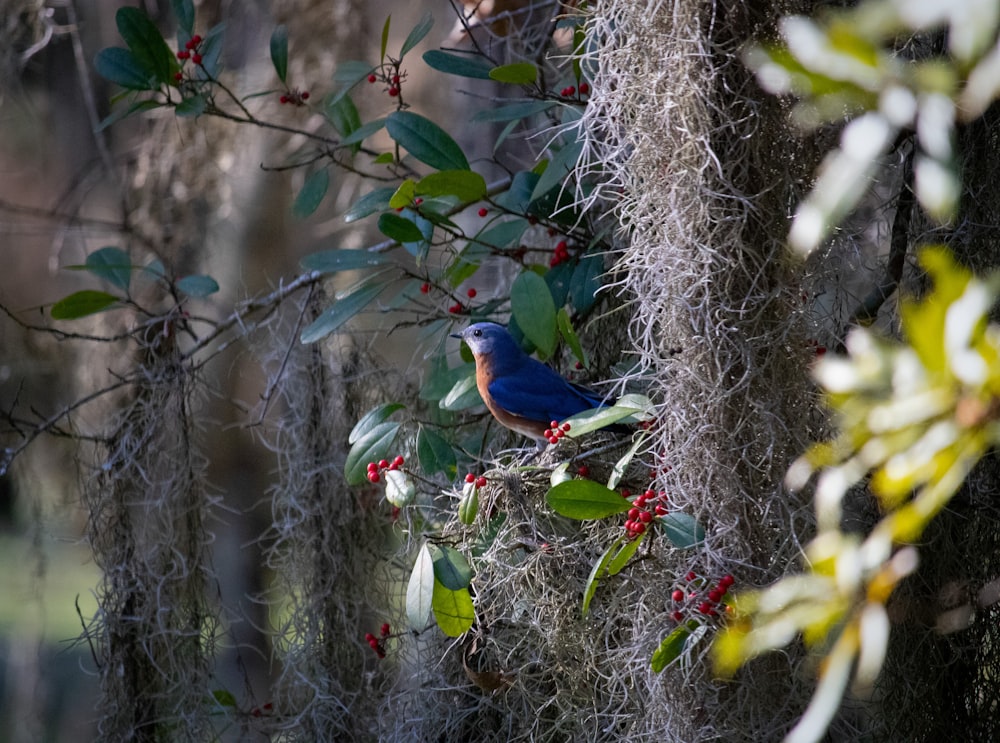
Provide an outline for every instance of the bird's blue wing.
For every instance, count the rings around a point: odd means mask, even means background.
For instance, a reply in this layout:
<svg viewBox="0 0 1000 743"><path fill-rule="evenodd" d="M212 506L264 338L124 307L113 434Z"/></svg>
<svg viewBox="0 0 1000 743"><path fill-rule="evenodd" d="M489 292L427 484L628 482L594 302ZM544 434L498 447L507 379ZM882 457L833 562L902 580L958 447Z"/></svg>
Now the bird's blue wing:
<svg viewBox="0 0 1000 743"><path fill-rule="evenodd" d="M531 420L547 422L551 420L561 420L582 411L601 405L601 398L593 393L568 382L555 372L543 364L536 362L520 369L516 372L493 379L488 385L489 394L498 406L515 415Z"/></svg>

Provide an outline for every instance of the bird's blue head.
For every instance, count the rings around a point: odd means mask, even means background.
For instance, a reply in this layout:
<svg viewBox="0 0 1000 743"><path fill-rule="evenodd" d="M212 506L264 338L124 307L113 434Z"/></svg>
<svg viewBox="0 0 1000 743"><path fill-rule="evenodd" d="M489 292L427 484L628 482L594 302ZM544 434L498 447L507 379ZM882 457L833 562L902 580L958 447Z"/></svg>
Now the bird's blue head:
<svg viewBox="0 0 1000 743"><path fill-rule="evenodd" d="M464 340L475 356L496 356L507 357L514 359L521 357L523 352L506 328L494 323L483 322L471 325L461 333L450 335L452 337Z"/></svg>

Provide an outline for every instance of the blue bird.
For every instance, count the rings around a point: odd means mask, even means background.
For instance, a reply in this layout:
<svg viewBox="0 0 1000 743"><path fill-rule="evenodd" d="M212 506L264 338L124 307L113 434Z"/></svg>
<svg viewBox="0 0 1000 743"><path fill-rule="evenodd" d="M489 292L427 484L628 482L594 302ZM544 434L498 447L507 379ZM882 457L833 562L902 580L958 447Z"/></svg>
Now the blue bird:
<svg viewBox="0 0 1000 743"><path fill-rule="evenodd" d="M547 441L543 434L553 420L560 421L577 413L606 405L601 395L584 387L571 383L544 364L527 355L505 328L494 323L484 322L473 324L461 333L450 335L465 341L475 358L477 387L484 402L497 421L507 428L536 440L540 447Z"/></svg>

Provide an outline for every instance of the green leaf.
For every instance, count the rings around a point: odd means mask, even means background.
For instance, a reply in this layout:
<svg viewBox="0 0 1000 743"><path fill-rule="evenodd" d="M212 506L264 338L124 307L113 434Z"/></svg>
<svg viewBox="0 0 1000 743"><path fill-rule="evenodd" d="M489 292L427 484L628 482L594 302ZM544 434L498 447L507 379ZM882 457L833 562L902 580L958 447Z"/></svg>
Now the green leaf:
<svg viewBox="0 0 1000 743"><path fill-rule="evenodd" d="M479 503L479 490L474 483L465 483L463 487L463 493L459 503L458 511L459 521L464 525L468 526L473 524L478 513Z"/></svg>
<svg viewBox="0 0 1000 743"><path fill-rule="evenodd" d="M302 219L307 217L314 213L319 206L325 196L329 186L329 172L325 167L312 173L304 183L292 206L292 212L295 217Z"/></svg>
<svg viewBox="0 0 1000 743"><path fill-rule="evenodd" d="M459 551L447 545L435 545L432 549L435 579L441 583L447 589L455 591L466 588L470 585L472 577L472 569L464 555Z"/></svg>
<svg viewBox="0 0 1000 743"><path fill-rule="evenodd" d="M151 99L144 99L133 102L128 108L120 108L101 121L95 131L95 133L99 133L111 125L135 113L142 111L163 107L165 105Z"/></svg>
<svg viewBox="0 0 1000 743"><path fill-rule="evenodd" d="M387 420L394 412L405 408L405 405L398 403L385 403L367 412L355 425L348 437L348 443L352 445L369 432L377 425Z"/></svg>
<svg viewBox="0 0 1000 743"><path fill-rule="evenodd" d="M344 93L372 73L374 68L370 63L364 61L354 60L348 60L340 63L336 66L333 77L335 84L344 88L338 95Z"/></svg>
<svg viewBox="0 0 1000 743"><path fill-rule="evenodd" d="M682 654L688 639L692 632L687 624L681 624L661 642L651 659L651 667L654 673L660 673L668 665Z"/></svg>
<svg viewBox="0 0 1000 743"><path fill-rule="evenodd" d="M270 53L272 62L277 75L282 84L286 84L288 57L288 31L286 26L282 24L276 26L273 31L270 38Z"/></svg>
<svg viewBox="0 0 1000 743"><path fill-rule="evenodd" d="M582 313L588 312L597 303L597 294L602 285L600 278L604 271L603 261L601 257L590 255L581 259L574 270L569 289L571 300L576 311Z"/></svg>
<svg viewBox="0 0 1000 743"><path fill-rule="evenodd" d="M580 437L620 421L630 422L648 417L653 409L652 404L646 396L635 394L623 395L614 405L584 411L567 419L572 425L568 435L572 438Z"/></svg>
<svg viewBox="0 0 1000 743"><path fill-rule="evenodd" d="M203 58L201 68L196 68L196 76L203 81L210 77L217 77L221 69L221 56L223 47L225 24L219 23L208 31L199 47Z"/></svg>
<svg viewBox="0 0 1000 743"><path fill-rule="evenodd" d="M485 229L475 236L476 242L480 242L497 249L504 249L518 242L528 227L528 220L517 218L499 222Z"/></svg>
<svg viewBox="0 0 1000 743"><path fill-rule="evenodd" d="M348 209L344 216L344 221L349 223L387 209L390 199L396 190L394 187L388 186L376 189L363 196Z"/></svg>
<svg viewBox="0 0 1000 743"><path fill-rule="evenodd" d="M393 505L401 508L410 504L416 496L416 486L412 478L401 470L387 470L382 476L385 482L385 491L386 499Z"/></svg>
<svg viewBox="0 0 1000 743"><path fill-rule="evenodd" d="M440 408L450 411L457 411L483 404L476 383L474 374L461 379L457 382L439 404Z"/></svg>
<svg viewBox="0 0 1000 743"><path fill-rule="evenodd" d="M405 605L408 622L413 629L418 631L422 630L427 626L431 612L434 590L434 578L433 561L426 542L419 551L407 585Z"/></svg>
<svg viewBox="0 0 1000 743"><path fill-rule="evenodd" d="M181 291L189 296L201 298L206 297L219 291L219 286L215 279L210 276L204 275L190 275L179 279L176 283L176 287Z"/></svg>
<svg viewBox="0 0 1000 743"><path fill-rule="evenodd" d="M600 581L605 575L607 566L610 562L615 552L625 540L625 536L623 535L617 538L605 551L594 565L589 575L585 585L583 601L581 611L584 619L589 611L589 607L598 587Z"/></svg>
<svg viewBox="0 0 1000 743"><path fill-rule="evenodd" d="M386 122L387 131L394 141L404 148L416 159L439 170L470 170L469 163L460 147L448 134L435 123L424 117L410 111L396 111L388 116Z"/></svg>
<svg viewBox="0 0 1000 743"><path fill-rule="evenodd" d="M419 43L423 40L434 24L433 16L430 12L426 12L422 18L410 32L402 45L400 52L400 60Z"/></svg>
<svg viewBox="0 0 1000 743"><path fill-rule="evenodd" d="M608 479L607 486L610 490L616 488L623 478L629 465L641 447L646 443L647 435L637 436L631 448L616 462Z"/></svg>
<svg viewBox="0 0 1000 743"><path fill-rule="evenodd" d="M535 185L531 199L536 200L547 194L551 190L564 183L573 172L582 152L583 144L581 140L576 140L564 146L553 157Z"/></svg>
<svg viewBox="0 0 1000 743"><path fill-rule="evenodd" d="M483 110L476 113L469 121L474 122L491 122L514 121L538 114L558 105L555 101L525 101Z"/></svg>
<svg viewBox="0 0 1000 743"><path fill-rule="evenodd" d="M189 38L193 34L193 30L195 18L195 12L193 0L171 0L172 7L179 27Z"/></svg>
<svg viewBox="0 0 1000 743"><path fill-rule="evenodd" d="M104 292L92 290L82 290L71 294L55 303L51 308L50 313L52 318L57 320L70 319L75 319L102 311L111 305L121 300L121 298Z"/></svg>
<svg viewBox="0 0 1000 743"><path fill-rule="evenodd" d="M167 45L159 30L144 11L131 7L120 7L116 13L116 23L120 34L133 54L140 68L161 84L169 84L173 82L174 72L180 69L174 54Z"/></svg>
<svg viewBox="0 0 1000 743"><path fill-rule="evenodd" d="M412 221L395 213L387 212L380 216L377 224L379 231L388 237L401 243L411 243L423 240L424 236L417 225Z"/></svg>
<svg viewBox="0 0 1000 743"><path fill-rule="evenodd" d="M319 317L303 330L300 336L300 341L304 344L309 344L320 340L339 328L362 310L380 294L387 287L384 282L380 281L365 285L338 300L321 313Z"/></svg>
<svg viewBox="0 0 1000 743"><path fill-rule="evenodd" d="M349 485L358 485L367 481L367 463L376 462L388 456L401 426L399 422L384 422L374 426L364 435L356 441L348 453L345 463L345 476Z"/></svg>
<svg viewBox="0 0 1000 743"><path fill-rule="evenodd" d="M359 144L372 135L384 128L385 124L385 118L381 118L361 125L354 129L349 135L345 136L341 139L341 145L352 145Z"/></svg>
<svg viewBox="0 0 1000 743"><path fill-rule="evenodd" d="M107 80L127 89L136 90L154 90L159 86L152 81L152 77L143 67L134 53L127 49L119 47L113 47L100 50L95 57L94 62L97 73Z"/></svg>
<svg viewBox="0 0 1000 743"><path fill-rule="evenodd" d="M538 175L529 171L522 171L515 174L507 191L496 198L496 202L501 206L515 213L527 214L531 205L533 190L539 179Z"/></svg>
<svg viewBox="0 0 1000 743"><path fill-rule="evenodd" d="M679 511L667 514L658 518L669 540L679 549L684 549L696 546L703 542L705 538L705 531L693 516Z"/></svg>
<svg viewBox="0 0 1000 743"><path fill-rule="evenodd" d="M489 80L490 72L493 67L491 63L483 57L471 54L462 55L436 50L431 50L424 53L422 57L425 63L432 68L443 73L467 78Z"/></svg>
<svg viewBox="0 0 1000 743"><path fill-rule="evenodd" d="M587 359L580 341L573 327L568 313L565 308L560 308L557 314L557 324L560 334L571 350L577 360L583 365L587 366Z"/></svg>
<svg viewBox="0 0 1000 743"><path fill-rule="evenodd" d="M386 54L388 41L391 18L391 14L387 16L382 29L380 45L380 61L384 62Z"/></svg>
<svg viewBox="0 0 1000 743"><path fill-rule="evenodd" d="M431 197L453 196L462 202L471 202L479 200L485 197L487 193L487 187L484 178L479 174L469 170L443 170L424 177L416 185L416 194Z"/></svg>
<svg viewBox="0 0 1000 743"><path fill-rule="evenodd" d="M127 292L130 284L133 267L129 255L119 248L110 246L93 252L86 257L84 268L95 275L107 281L113 285Z"/></svg>
<svg viewBox="0 0 1000 743"><path fill-rule="evenodd" d="M457 464L455 452L450 443L442 436L432 429L422 425L418 430L417 441L417 453L420 469L424 475L428 476L438 472L443 472L449 477L453 477L457 470Z"/></svg>
<svg viewBox="0 0 1000 743"><path fill-rule="evenodd" d="M373 161L374 164L383 165L387 165L395 163L395 157L391 151L380 153Z"/></svg>
<svg viewBox="0 0 1000 743"><path fill-rule="evenodd" d="M524 271L515 280L511 288L510 296L512 313L526 338L537 347L541 356L546 359L554 353L556 346L556 308L550 291L544 279L531 271Z"/></svg>
<svg viewBox="0 0 1000 743"><path fill-rule="evenodd" d="M433 588L432 606L437 624L444 634L450 637L459 637L471 628L475 620L474 606L468 589L464 588L460 590L454 591L448 589L435 580Z"/></svg>
<svg viewBox="0 0 1000 743"><path fill-rule="evenodd" d="M562 483L550 489L546 495L546 501L551 508L561 515L578 520L597 519L628 511L632 507L632 503L615 491L609 489L599 483L583 478Z"/></svg>
<svg viewBox="0 0 1000 743"><path fill-rule="evenodd" d="M414 199L416 184L412 179L405 179L399 186L389 201L389 207L395 209L402 209L412 203Z"/></svg>
<svg viewBox="0 0 1000 743"><path fill-rule="evenodd" d="M646 532L633 539L625 539L621 547L607 566L607 571L609 576L617 575L624 568L627 563L635 553L648 532Z"/></svg>
<svg viewBox="0 0 1000 743"><path fill-rule="evenodd" d="M489 73L489 77L494 80L502 83L519 84L533 84L537 79L538 73L538 69L535 64L528 62L519 62L493 68Z"/></svg>
<svg viewBox="0 0 1000 743"><path fill-rule="evenodd" d="M223 707L235 708L237 705L237 701L234 695L226 689L216 689L212 691L213 701Z"/></svg>
<svg viewBox="0 0 1000 743"><path fill-rule="evenodd" d="M343 140L361 127L361 121L359 112L350 95L342 95L327 106L327 111L335 128L342 138L341 144L345 144Z"/></svg>
<svg viewBox="0 0 1000 743"><path fill-rule="evenodd" d="M207 100L203 94L194 94L184 98L174 107L174 111L177 116L184 118L193 118L202 115L206 109L207 105Z"/></svg>
<svg viewBox="0 0 1000 743"><path fill-rule="evenodd" d="M350 270L354 270L384 265L392 262L389 258L382 254L360 249L335 249L309 254L299 262L303 269L328 274Z"/></svg>

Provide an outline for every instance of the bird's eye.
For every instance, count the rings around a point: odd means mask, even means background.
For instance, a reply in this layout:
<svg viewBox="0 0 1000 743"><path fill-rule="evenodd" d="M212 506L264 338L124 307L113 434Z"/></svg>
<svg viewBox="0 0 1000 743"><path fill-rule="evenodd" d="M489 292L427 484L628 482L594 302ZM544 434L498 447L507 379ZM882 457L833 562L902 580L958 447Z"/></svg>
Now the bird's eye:
<svg viewBox="0 0 1000 743"><path fill-rule="evenodd" d="M481 337L483 332L481 329L477 329L473 331L473 335L477 337Z"/></svg>

